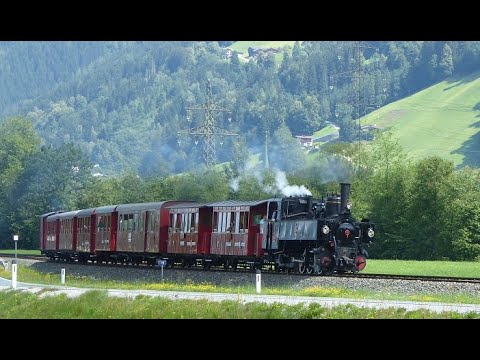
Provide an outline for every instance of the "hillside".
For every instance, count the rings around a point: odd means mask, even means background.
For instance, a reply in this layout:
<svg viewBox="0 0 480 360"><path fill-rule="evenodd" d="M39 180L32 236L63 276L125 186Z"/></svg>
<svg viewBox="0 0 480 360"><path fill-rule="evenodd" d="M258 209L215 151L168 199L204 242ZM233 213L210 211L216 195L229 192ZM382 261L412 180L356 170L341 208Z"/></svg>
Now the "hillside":
<svg viewBox="0 0 480 360"><path fill-rule="evenodd" d="M461 167L468 165L476 167L480 166L480 72L476 72L468 76L445 80L403 99L391 103L369 114L361 120L362 125L373 124L390 130L399 141L411 158L416 159L432 155L437 155L453 161L456 166Z"/></svg>
<svg viewBox="0 0 480 360"><path fill-rule="evenodd" d="M239 41L235 42L138 41L126 42L0 42L0 123L9 116L22 116L31 121L43 144L56 148L67 143L76 143L98 168L98 172L109 175L131 170L142 176L160 176L194 169L204 161L202 127L204 123L207 83L211 84L211 101L230 112L214 111L215 127L240 136L225 137L215 145L217 162L244 162L246 155L264 147L266 132L272 136L269 146L275 155L275 165L283 170L298 167L302 164L286 144L297 135L314 133L314 142L319 145L336 137L343 141L356 141L358 133L352 118L356 118L351 95L354 90L351 76L336 76L333 89L330 78L335 74L352 74L360 42L318 41ZM376 104L391 104L366 118L366 122L396 126L409 151L421 139L421 152L411 151L412 155L421 156L443 149L459 164L476 164L474 141L478 142L475 118L477 77L443 83L401 102L394 102L456 74L472 73L480 70L480 42L408 42L374 42L375 51L365 51L360 65L364 74L361 92ZM374 85L379 73L385 81L381 87ZM243 53L241 57L234 56L232 49ZM429 130L433 125L442 127L433 132ZM283 52L284 46L289 46L292 52Z"/></svg>

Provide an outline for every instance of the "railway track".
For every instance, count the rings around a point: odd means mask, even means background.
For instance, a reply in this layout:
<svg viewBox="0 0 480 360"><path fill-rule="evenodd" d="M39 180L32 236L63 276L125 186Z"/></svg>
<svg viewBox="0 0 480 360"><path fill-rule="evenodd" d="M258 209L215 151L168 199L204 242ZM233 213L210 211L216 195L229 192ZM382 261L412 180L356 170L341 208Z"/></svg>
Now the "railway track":
<svg viewBox="0 0 480 360"><path fill-rule="evenodd" d="M480 284L480 278L447 277L443 276L406 275L380 274L373 274L357 273L355 274L338 273L328 276L338 277L368 279L382 279L418 281L450 282L455 283L467 283ZM160 270L160 267L154 267L143 264L139 265L129 264L103 263L92 262L82 263L74 262L72 261L67 263L82 266L96 266L117 267L126 268L124 267L141 268L154 268ZM239 268L236 270L231 269L226 270L221 267L215 268L213 267L207 270L201 267L187 267L175 266L174 270L196 271L218 271L223 272L227 271L232 273L239 272L253 272L255 271L247 268ZM64 261L52 260L42 255L17 255L17 259L22 259L43 261L60 263ZM286 272L267 271L264 273L279 275L287 275ZM294 272L290 272L287 276L313 276ZM0 253L0 257L14 258L14 254L4 254ZM165 270L170 269L172 267L165 267Z"/></svg>

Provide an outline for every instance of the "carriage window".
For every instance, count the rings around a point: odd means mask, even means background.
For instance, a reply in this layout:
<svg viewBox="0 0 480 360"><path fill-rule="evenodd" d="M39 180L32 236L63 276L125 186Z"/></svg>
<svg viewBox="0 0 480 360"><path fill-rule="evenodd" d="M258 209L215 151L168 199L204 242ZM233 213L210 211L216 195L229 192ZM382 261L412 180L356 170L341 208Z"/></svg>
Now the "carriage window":
<svg viewBox="0 0 480 360"><path fill-rule="evenodd" d="M152 230L158 231L159 227L159 219L160 213L158 210L153 213L152 212L153 220L152 222L153 226Z"/></svg>
<svg viewBox="0 0 480 360"><path fill-rule="evenodd" d="M197 227L198 221L198 213L191 213L190 224L190 232L194 232L198 231Z"/></svg>
<svg viewBox="0 0 480 360"><path fill-rule="evenodd" d="M170 213L170 217L169 224L170 231L173 231L175 226L174 222L175 220L175 215L174 213Z"/></svg>
<svg viewBox="0 0 480 360"><path fill-rule="evenodd" d="M181 231L183 232L187 232L188 220L187 222L188 214L184 213L182 213L182 214Z"/></svg>
<svg viewBox="0 0 480 360"><path fill-rule="evenodd" d="M218 232L219 217L219 213L218 212L214 212L213 215L213 232Z"/></svg>
<svg viewBox="0 0 480 360"><path fill-rule="evenodd" d="M177 214L176 215L175 229L178 233L180 231L181 227L181 223L182 217L180 213L179 213Z"/></svg>
<svg viewBox="0 0 480 360"><path fill-rule="evenodd" d="M129 215L127 214L121 214L120 217L120 223L119 227L120 231L128 231L129 225Z"/></svg>
<svg viewBox="0 0 480 360"><path fill-rule="evenodd" d="M248 232L248 216L249 212L245 211L241 211L240 214L240 223L239 232L241 233Z"/></svg>
<svg viewBox="0 0 480 360"><path fill-rule="evenodd" d="M139 224L139 218L138 213L135 213L133 217L133 221L132 230L135 231L139 230L140 229Z"/></svg>
<svg viewBox="0 0 480 360"><path fill-rule="evenodd" d="M97 232L103 232L105 229L105 224L104 220L102 216L99 216L97 220Z"/></svg>
<svg viewBox="0 0 480 360"><path fill-rule="evenodd" d="M143 232L145 228L144 222L145 218L145 213L144 215L143 213L139 215L139 220L138 229Z"/></svg>
<svg viewBox="0 0 480 360"><path fill-rule="evenodd" d="M150 231L154 230L154 214L153 212L149 212L148 223L148 230ZM170 222L169 226L170 228L172 227L171 220L172 222L171 215L170 216Z"/></svg>
<svg viewBox="0 0 480 360"><path fill-rule="evenodd" d="M236 225L236 219L235 212L230 212L228 213L227 214L227 231L231 232L238 233L238 228Z"/></svg>
<svg viewBox="0 0 480 360"><path fill-rule="evenodd" d="M132 231L134 226L134 221L133 214L129 214L127 215L128 217L128 229L126 230L131 231Z"/></svg>
<svg viewBox="0 0 480 360"><path fill-rule="evenodd" d="M227 231L227 218L225 213L224 212L220 212L218 213L219 217L219 231L221 232L225 232L226 229Z"/></svg>

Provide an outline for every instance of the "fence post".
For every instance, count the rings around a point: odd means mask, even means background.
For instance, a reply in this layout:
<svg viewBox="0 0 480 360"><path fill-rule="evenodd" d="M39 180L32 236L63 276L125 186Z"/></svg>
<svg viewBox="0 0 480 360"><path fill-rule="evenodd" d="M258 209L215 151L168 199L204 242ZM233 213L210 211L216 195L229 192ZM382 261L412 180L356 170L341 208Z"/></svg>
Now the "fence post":
<svg viewBox="0 0 480 360"><path fill-rule="evenodd" d="M12 264L12 278L11 285L13 289L16 289L17 285L17 264Z"/></svg>
<svg viewBox="0 0 480 360"><path fill-rule="evenodd" d="M256 272L256 291L257 293L261 293L261 270L258 269Z"/></svg>

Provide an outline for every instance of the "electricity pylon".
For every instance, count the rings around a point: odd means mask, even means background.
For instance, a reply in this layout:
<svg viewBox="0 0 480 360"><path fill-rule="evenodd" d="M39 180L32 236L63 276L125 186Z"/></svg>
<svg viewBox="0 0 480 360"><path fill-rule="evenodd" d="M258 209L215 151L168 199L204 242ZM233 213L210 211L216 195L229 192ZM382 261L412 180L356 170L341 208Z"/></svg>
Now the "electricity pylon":
<svg viewBox="0 0 480 360"><path fill-rule="evenodd" d="M362 99L362 80L370 77L370 75L366 74L363 69L364 62L363 61L363 53L365 49L374 49L378 52L379 48L362 41L357 41L353 43L354 56L353 60L354 62L352 69L339 73L330 76L330 82L329 86L332 91L334 87L335 79L340 77L351 78L353 87L354 97L353 101L354 105L354 109L353 120L357 120L357 130L358 152L360 156L361 132L361 124L360 120L366 113L366 109L375 105L367 104L364 96ZM338 54L338 60L341 60L341 56ZM336 110L334 115L338 116L338 112Z"/></svg>
<svg viewBox="0 0 480 360"><path fill-rule="evenodd" d="M216 126L213 112L218 111L220 112L231 113L231 111L213 103L211 85L210 80L207 79L207 96L205 104L186 107L187 113L187 120L191 119L189 112L196 110L203 110L205 113L205 118L203 124L197 127L186 130L180 131L177 134L188 134L203 137L204 139L204 160L207 167L213 166L216 162L215 136L234 136L239 135Z"/></svg>

